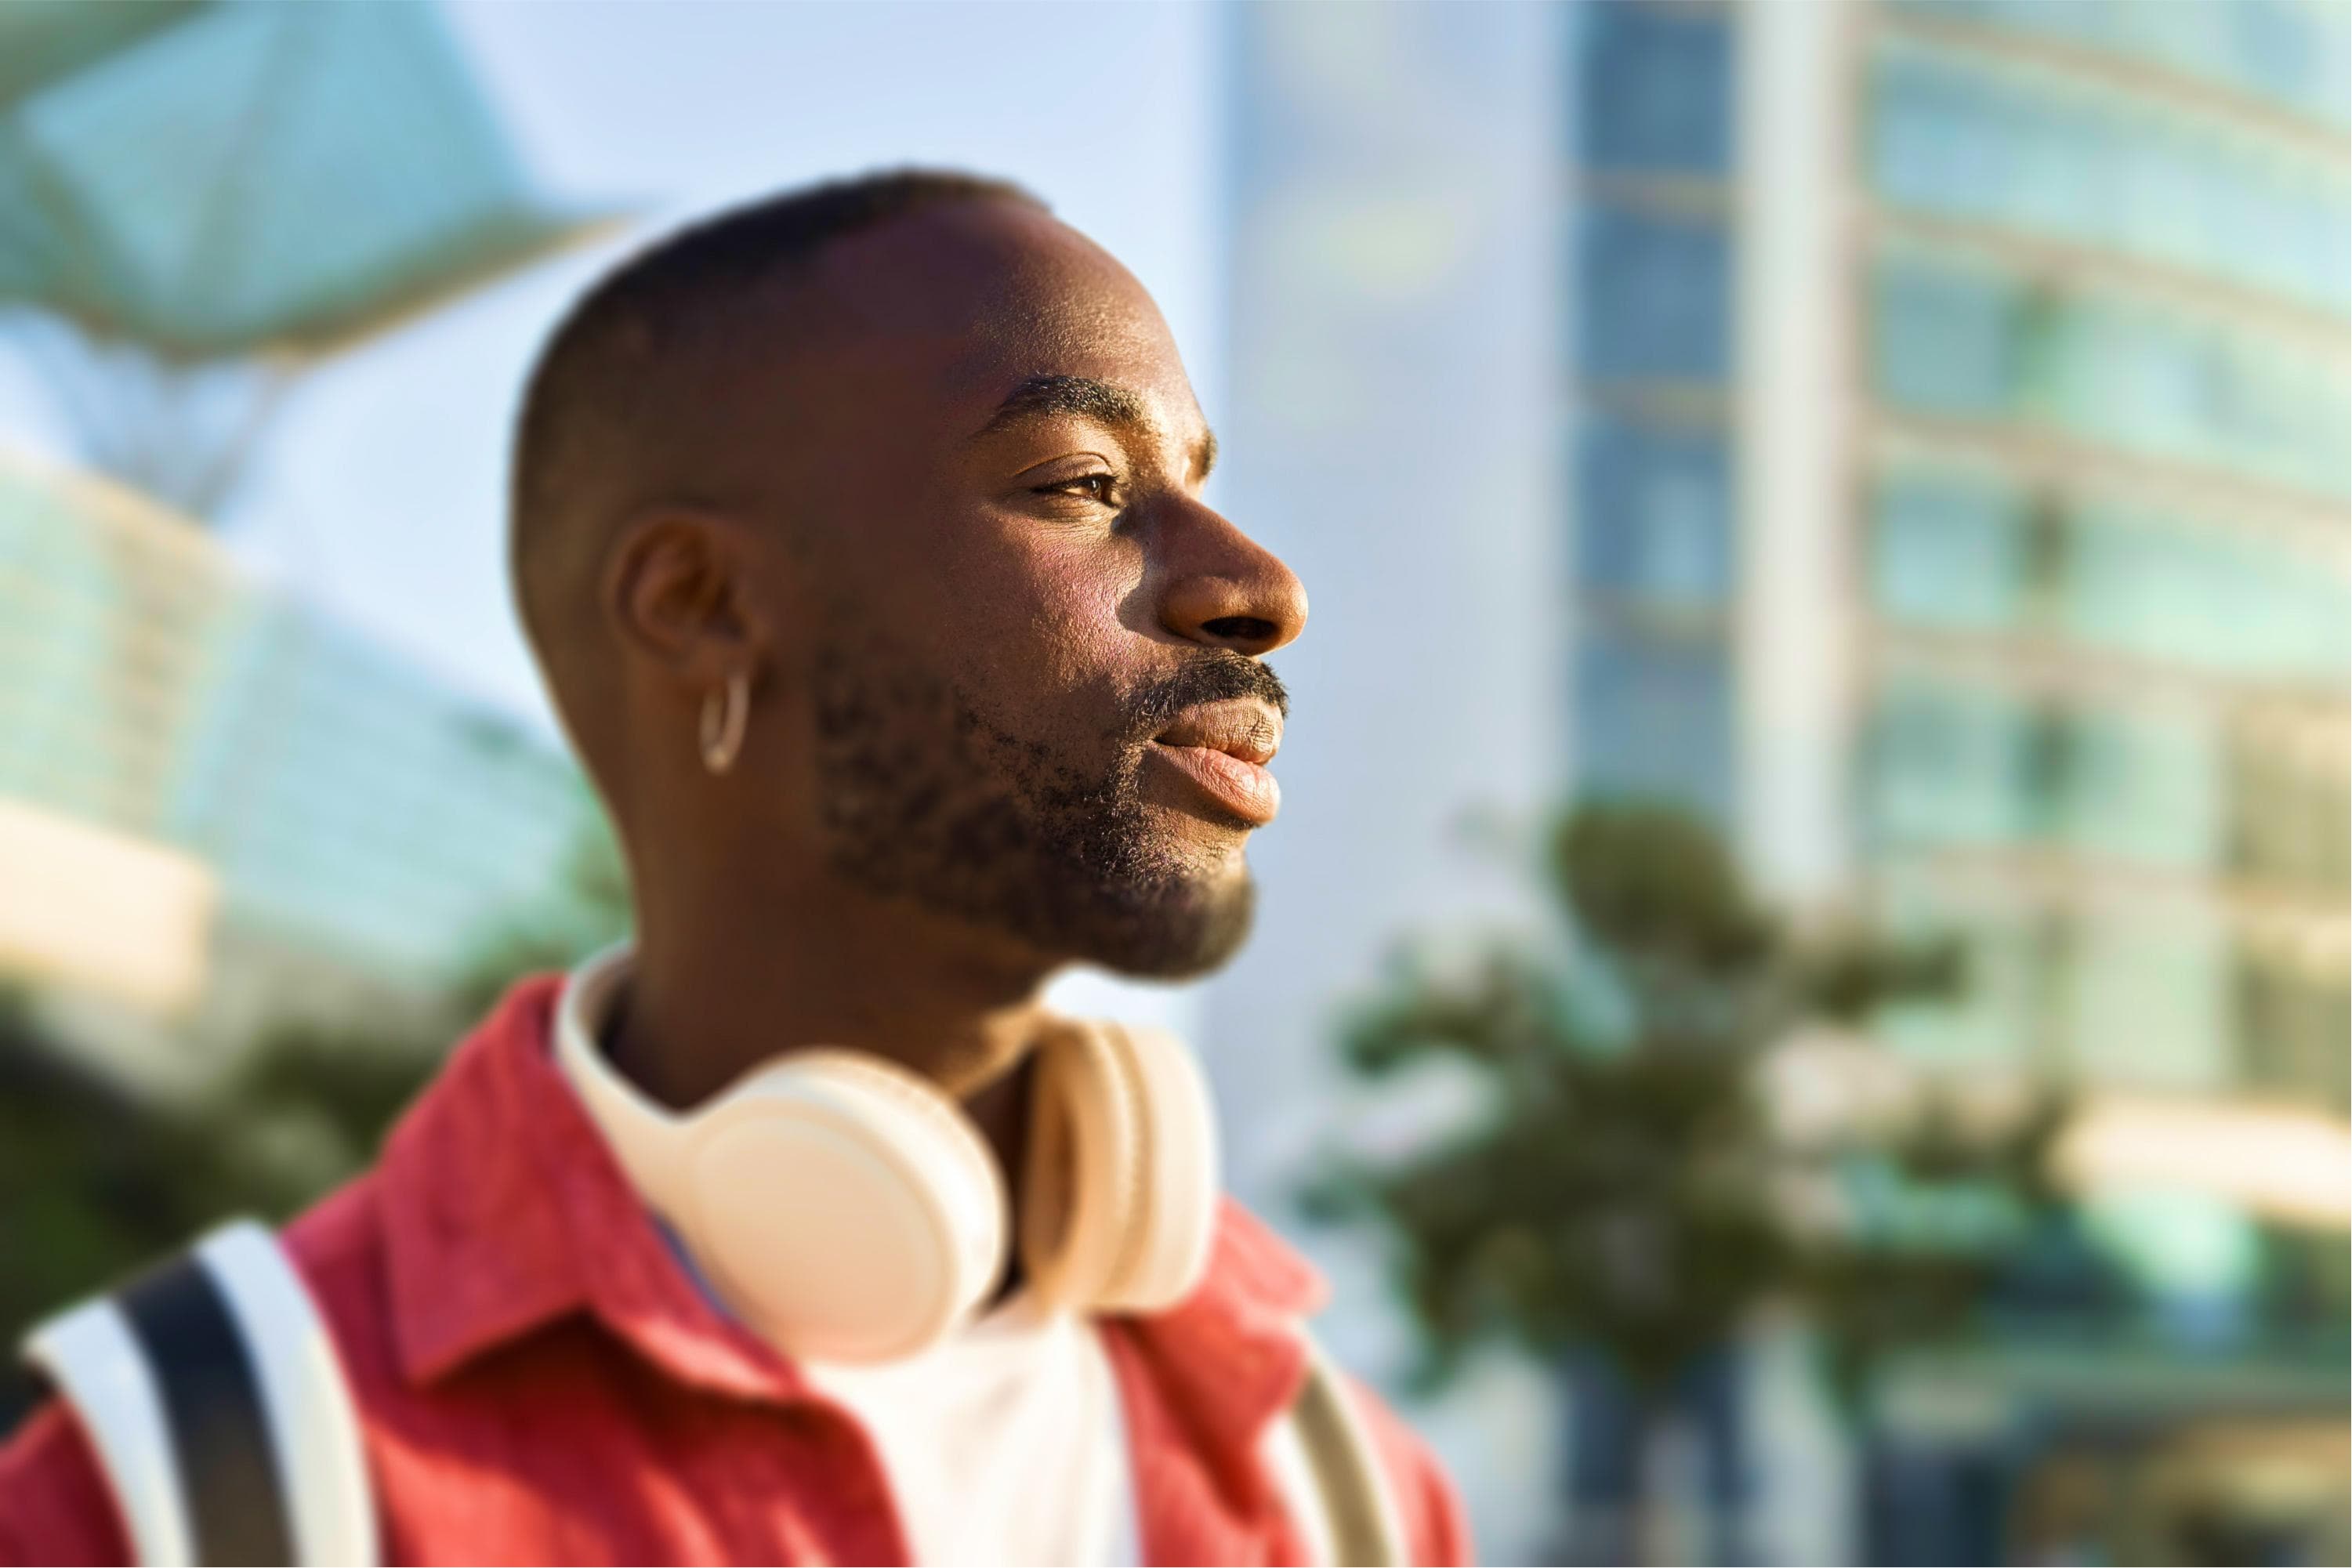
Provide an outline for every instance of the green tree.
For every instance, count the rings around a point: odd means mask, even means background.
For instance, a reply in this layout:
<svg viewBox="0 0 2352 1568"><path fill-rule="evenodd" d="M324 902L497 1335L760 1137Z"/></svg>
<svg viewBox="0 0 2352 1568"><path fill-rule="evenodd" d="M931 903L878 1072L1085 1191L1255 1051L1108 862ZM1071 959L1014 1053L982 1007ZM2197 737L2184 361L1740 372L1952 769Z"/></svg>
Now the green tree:
<svg viewBox="0 0 2352 1568"><path fill-rule="evenodd" d="M1376 1228L1419 1333L1421 1386L1444 1385L1476 1346L1507 1344L1548 1364L1594 1353L1625 1383L1646 1427L1678 1378L1728 1344L1760 1305L1782 1300L1809 1301L1830 1345L1835 1387L1851 1394L1876 1353L1964 1319L2042 1192L2039 1162L2058 1113L2041 1103L1989 1128L1930 1096L1895 1123L1808 1148L1792 1147L1772 1113L1765 1066L1801 1030L1832 1029L1852 1037L1886 1003L1952 997L1964 981L1960 949L1949 941L1896 944L1854 927L1810 931L1761 907L1710 825L1675 808L1627 801L1579 806L1557 820L1541 869L1563 936L1541 946L1497 943L1449 972L1413 964L1350 1016L1339 1044L1353 1071L1377 1081L1444 1062L1479 1085L1479 1113L1419 1149L1382 1158L1329 1155L1306 1189L1311 1214Z"/></svg>
<svg viewBox="0 0 2352 1568"><path fill-rule="evenodd" d="M160 1256L225 1209L264 1205L272 1197L194 1117L172 1115L70 1067L45 1036L24 996L0 992L0 1333L12 1346L33 1319L144 1258Z"/></svg>

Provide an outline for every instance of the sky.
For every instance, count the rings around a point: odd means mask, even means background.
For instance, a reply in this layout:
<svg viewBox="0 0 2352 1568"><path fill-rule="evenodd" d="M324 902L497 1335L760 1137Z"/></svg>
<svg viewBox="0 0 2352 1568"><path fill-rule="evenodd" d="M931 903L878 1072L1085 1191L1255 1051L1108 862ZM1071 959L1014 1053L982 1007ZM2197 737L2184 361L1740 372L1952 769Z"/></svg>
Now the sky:
<svg viewBox="0 0 2352 1568"><path fill-rule="evenodd" d="M225 529L241 557L463 689L553 730L508 603L502 539L507 434L531 355L562 310L610 262L666 228L726 204L814 179L907 162L965 167L1021 181L1124 260L1162 304L1213 421L1217 390L1215 12L1198 5L509 3L467 0L443 8L527 164L554 204L630 214L615 237L519 274L309 375L286 402ZM21 379L0 385L0 435L41 447L49 427Z"/></svg>

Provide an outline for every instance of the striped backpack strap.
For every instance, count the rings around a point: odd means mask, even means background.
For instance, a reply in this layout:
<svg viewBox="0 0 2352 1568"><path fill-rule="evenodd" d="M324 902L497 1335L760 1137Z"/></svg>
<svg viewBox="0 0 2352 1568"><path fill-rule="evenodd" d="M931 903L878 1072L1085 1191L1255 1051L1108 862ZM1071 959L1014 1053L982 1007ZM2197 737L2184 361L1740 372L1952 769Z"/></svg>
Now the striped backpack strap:
<svg viewBox="0 0 2352 1568"><path fill-rule="evenodd" d="M1310 1336L1307 1342L1307 1372L1299 1391L1273 1437L1276 1477L1305 1471L1288 1490L1302 1486L1312 1495L1290 1499L1315 1554L1332 1568L1401 1568L1409 1562L1404 1534L1390 1488L1369 1432L1349 1400L1338 1370Z"/></svg>
<svg viewBox="0 0 2352 1568"><path fill-rule="evenodd" d="M44 1323L26 1341L25 1356L74 1408L107 1474L140 1562L150 1565L213 1563L376 1564L377 1529L357 1416L326 1327L295 1270L268 1230L247 1219L226 1225L119 1291L81 1304Z"/></svg>

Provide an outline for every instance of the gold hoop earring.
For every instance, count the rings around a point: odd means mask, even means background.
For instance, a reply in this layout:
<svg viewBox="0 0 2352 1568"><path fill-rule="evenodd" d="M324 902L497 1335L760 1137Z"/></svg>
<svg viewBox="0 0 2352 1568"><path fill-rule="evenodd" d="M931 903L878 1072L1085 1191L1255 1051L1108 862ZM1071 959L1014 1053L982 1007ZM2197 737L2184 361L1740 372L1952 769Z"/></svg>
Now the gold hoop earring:
<svg viewBox="0 0 2352 1568"><path fill-rule="evenodd" d="M740 671L730 674L723 689L707 695L700 712L700 752L705 768L713 775L723 775L731 768L740 752L747 727L749 700L748 675Z"/></svg>

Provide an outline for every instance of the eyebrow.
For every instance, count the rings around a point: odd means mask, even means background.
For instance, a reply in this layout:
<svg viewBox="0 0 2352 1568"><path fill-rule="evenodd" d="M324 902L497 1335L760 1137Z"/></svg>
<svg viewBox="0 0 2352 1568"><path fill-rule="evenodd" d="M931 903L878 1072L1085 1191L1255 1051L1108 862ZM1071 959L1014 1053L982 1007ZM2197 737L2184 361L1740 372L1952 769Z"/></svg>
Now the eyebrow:
<svg viewBox="0 0 2352 1568"><path fill-rule="evenodd" d="M1023 382L1007 395L972 439L977 440L1024 421L1059 413L1088 418L1108 426L1123 427L1156 434L1161 426L1139 395L1130 389L1089 377L1067 375L1040 375ZM1204 432L1195 455L1199 476L1205 478L1216 461L1218 447L1213 433Z"/></svg>

